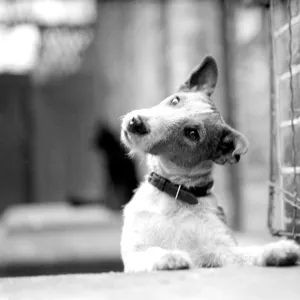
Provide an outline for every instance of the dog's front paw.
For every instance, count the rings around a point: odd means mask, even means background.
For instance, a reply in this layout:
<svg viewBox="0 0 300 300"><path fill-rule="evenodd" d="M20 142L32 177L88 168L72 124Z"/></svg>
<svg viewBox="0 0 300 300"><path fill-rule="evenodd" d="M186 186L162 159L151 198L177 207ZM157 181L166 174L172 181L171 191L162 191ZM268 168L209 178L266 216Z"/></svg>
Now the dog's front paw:
<svg viewBox="0 0 300 300"><path fill-rule="evenodd" d="M167 252L156 261L153 266L153 270L159 271L160 270L171 270L190 269L192 266L192 262L188 254L184 252L176 250L172 251Z"/></svg>
<svg viewBox="0 0 300 300"><path fill-rule="evenodd" d="M261 266L290 266L296 264L300 257L300 246L296 242L289 240L280 240L282 241L271 243L266 245L263 251L257 259L257 264Z"/></svg>

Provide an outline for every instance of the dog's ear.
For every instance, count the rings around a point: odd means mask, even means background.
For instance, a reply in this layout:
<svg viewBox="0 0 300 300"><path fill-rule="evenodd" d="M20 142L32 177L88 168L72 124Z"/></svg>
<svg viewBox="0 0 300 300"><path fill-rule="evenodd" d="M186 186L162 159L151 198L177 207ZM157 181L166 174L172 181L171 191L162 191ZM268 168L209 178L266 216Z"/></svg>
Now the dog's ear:
<svg viewBox="0 0 300 300"><path fill-rule="evenodd" d="M247 140L244 135L228 126L229 125L222 125L221 134L219 142L218 141L216 152L213 158L213 161L218 164L224 164L228 162L232 164L236 163L240 160L240 156L245 154L247 152L249 144Z"/></svg>
<svg viewBox="0 0 300 300"><path fill-rule="evenodd" d="M181 91L200 91L205 93L209 98L214 91L217 82L218 74L217 64L213 57L207 56L197 68L191 73L189 77L185 82L179 89Z"/></svg>

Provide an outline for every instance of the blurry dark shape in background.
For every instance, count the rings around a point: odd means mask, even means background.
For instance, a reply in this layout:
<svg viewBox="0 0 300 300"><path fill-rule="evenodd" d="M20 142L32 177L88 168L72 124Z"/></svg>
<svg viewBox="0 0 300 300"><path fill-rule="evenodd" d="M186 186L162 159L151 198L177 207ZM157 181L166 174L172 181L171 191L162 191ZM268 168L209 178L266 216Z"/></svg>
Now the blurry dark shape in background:
<svg viewBox="0 0 300 300"><path fill-rule="evenodd" d="M97 150L105 156L107 165L107 174L110 180L109 183L110 188L108 188L109 191L113 191L106 202L109 208L120 210L124 205L128 203L133 195L134 190L138 187L138 177L133 160L129 157L127 152L123 145L120 142L120 137L110 128L104 125L99 125L95 137L94 144Z"/></svg>
<svg viewBox="0 0 300 300"><path fill-rule="evenodd" d="M121 210L125 204L129 202L134 192L138 185L138 178L134 162L128 155L127 151L120 142L119 135L116 134L113 129L103 124L98 124L92 143L93 147L99 155L104 155L105 168L109 181L108 179L107 193L100 202L105 204L108 208L115 210ZM89 204L94 202L78 197L72 196L67 199L72 205L79 206Z"/></svg>

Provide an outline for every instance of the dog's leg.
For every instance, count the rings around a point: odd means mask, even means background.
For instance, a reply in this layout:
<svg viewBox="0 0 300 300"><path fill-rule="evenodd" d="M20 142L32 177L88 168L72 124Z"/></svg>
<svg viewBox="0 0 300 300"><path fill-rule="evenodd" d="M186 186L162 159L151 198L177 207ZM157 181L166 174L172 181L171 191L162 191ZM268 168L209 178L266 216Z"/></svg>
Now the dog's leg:
<svg viewBox="0 0 300 300"><path fill-rule="evenodd" d="M170 270L187 269L192 268L192 261L188 253L178 250L166 250L159 247L151 247L145 250L133 252L128 254L124 257L124 272L146 272L164 270Z"/></svg>
<svg viewBox="0 0 300 300"><path fill-rule="evenodd" d="M229 263L235 263L248 265L267 266L288 266L295 265L300 258L300 246L293 241L289 240L279 240L281 241L271 243L263 246L239 247L238 246L233 248L233 257L228 256L225 264Z"/></svg>

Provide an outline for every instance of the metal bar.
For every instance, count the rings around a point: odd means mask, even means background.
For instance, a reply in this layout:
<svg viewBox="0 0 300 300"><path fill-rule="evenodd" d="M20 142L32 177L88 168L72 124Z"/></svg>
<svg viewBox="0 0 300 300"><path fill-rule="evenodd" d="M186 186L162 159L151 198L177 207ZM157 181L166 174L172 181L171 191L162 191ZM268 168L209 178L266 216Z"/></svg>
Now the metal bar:
<svg viewBox="0 0 300 300"><path fill-rule="evenodd" d="M286 72L282 74L278 77L278 81L282 81L290 78L300 73L300 66L299 64L297 65L292 65L291 67L291 71Z"/></svg>
<svg viewBox="0 0 300 300"><path fill-rule="evenodd" d="M289 127L293 125L291 124L296 125L300 123L300 116L292 120L282 121L280 125L281 128ZM295 110L294 111L295 113Z"/></svg>
<svg viewBox="0 0 300 300"><path fill-rule="evenodd" d="M292 45L292 36L293 38L292 31L292 13L291 0L288 0L288 13L289 21L288 25L289 33L289 42L288 46L289 52L289 71L291 75L290 78L289 83L291 97L290 100L290 104L292 115L292 120L296 119L295 118L294 105L294 92L293 87L292 60L293 52ZM294 189L296 194L296 198L297 198L299 193L298 192L297 177L297 172L296 168L297 162L296 138L296 135L294 122L291 122L291 126L293 135L292 139L293 151L293 164L294 172L293 181ZM292 224L293 228L292 230L293 232L294 237L296 233L296 220L298 208L295 205L293 212L293 222Z"/></svg>
<svg viewBox="0 0 300 300"><path fill-rule="evenodd" d="M289 223L294 219L292 217L288 216L286 217L285 218L286 222L290 222ZM299 218L297 219L296 220L297 225L300 225L300 219ZM299 233L300 235L300 232L298 232Z"/></svg>
<svg viewBox="0 0 300 300"><path fill-rule="evenodd" d="M300 204L297 204L297 202L295 202L296 201L298 201L300 203L299 198L295 197L293 198L295 198L294 202L292 200L290 200L285 197L284 198L283 200L287 203L290 204L293 208L298 210L299 208L300 210ZM296 222L296 220L295 218L292 220Z"/></svg>
<svg viewBox="0 0 300 300"><path fill-rule="evenodd" d="M296 202L290 205L294 206L298 204L296 203L299 202L300 204L300 199L296 194L292 194L292 193L282 188L278 187L275 183L271 182L269 182L269 186L274 188L274 193L281 193L294 199L295 201ZM285 201L290 203L291 200L290 200L286 198L284 199Z"/></svg>
<svg viewBox="0 0 300 300"><path fill-rule="evenodd" d="M286 24L284 25L280 28L274 32L274 37L276 38L280 36L280 35L289 29L289 24ZM291 25L295 25L299 23L300 21L300 15L297 16L292 18L291 21Z"/></svg>
<svg viewBox="0 0 300 300"><path fill-rule="evenodd" d="M270 80L270 127L271 131L270 138L270 160L269 165L270 163L269 178L270 182L276 182L275 165L275 150L273 146L277 147L276 139L277 133L277 127L275 122L276 116L276 107L275 103L276 99L275 73L274 47L273 32L273 0L270 0L270 7L268 15L269 31L269 46L270 44L269 52L270 74L269 72ZM267 226L272 235L274 233L273 227L274 211L274 201L275 191L274 186L269 185L269 190L268 213Z"/></svg>
<svg viewBox="0 0 300 300"><path fill-rule="evenodd" d="M292 167L282 167L281 170L280 170L282 174L292 174L297 173L295 174L300 174L300 167L298 166L294 167L296 168Z"/></svg>

